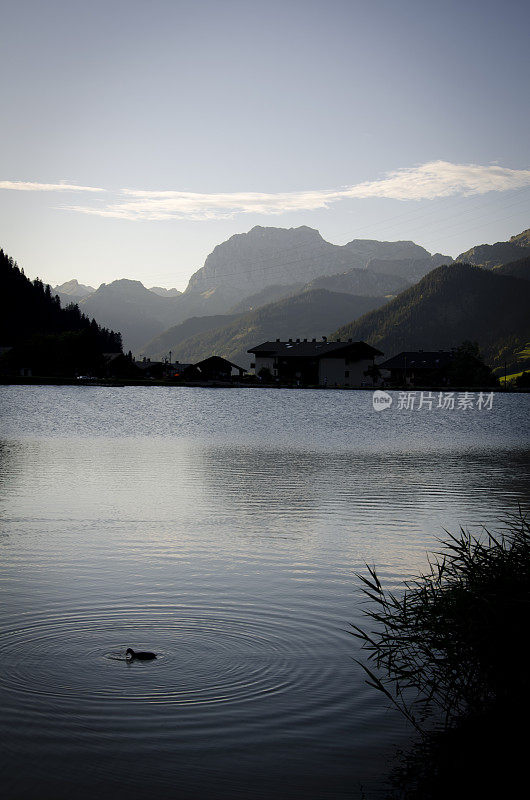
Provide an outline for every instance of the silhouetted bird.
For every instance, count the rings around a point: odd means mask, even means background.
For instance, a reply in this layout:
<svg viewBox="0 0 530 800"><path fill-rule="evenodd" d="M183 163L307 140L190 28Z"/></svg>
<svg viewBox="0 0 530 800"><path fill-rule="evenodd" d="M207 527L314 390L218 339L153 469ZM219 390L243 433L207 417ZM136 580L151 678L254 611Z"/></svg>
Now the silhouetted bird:
<svg viewBox="0 0 530 800"><path fill-rule="evenodd" d="M129 660L137 659L142 660L149 660L156 659L156 654L151 652L142 651L138 652L134 651L131 647L126 650L126 659Z"/></svg>

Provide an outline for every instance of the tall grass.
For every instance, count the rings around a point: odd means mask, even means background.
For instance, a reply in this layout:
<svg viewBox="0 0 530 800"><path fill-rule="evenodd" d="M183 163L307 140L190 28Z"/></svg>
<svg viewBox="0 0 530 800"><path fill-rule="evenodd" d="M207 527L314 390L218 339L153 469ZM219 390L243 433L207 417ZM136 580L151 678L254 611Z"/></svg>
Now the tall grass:
<svg viewBox="0 0 530 800"><path fill-rule="evenodd" d="M384 589L374 567L368 567L368 575L359 575L371 606L365 612L369 621L366 627L352 626L352 633L361 641L366 660L360 663L367 675L367 682L387 696L419 731L423 732L426 719L434 715L442 719L446 727L465 716L477 718L493 709L515 707L519 698L528 698L530 686L530 668L525 655L530 633L530 524L520 510L518 515L509 518L497 536L486 530L478 537L463 529L456 535L447 532L447 538L441 541L442 548L429 563L429 571L407 584L399 596Z"/></svg>

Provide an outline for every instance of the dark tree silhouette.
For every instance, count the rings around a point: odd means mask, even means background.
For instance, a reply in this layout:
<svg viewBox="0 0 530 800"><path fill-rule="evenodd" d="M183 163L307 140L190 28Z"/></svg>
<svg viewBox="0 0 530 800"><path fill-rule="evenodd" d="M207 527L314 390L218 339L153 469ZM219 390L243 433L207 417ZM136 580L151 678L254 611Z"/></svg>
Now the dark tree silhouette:
<svg viewBox="0 0 530 800"><path fill-rule="evenodd" d="M69 375L88 370L98 375L104 368L104 353L122 353L121 334L100 326L92 319L81 313L77 305L72 304L62 309L58 295L53 296L50 286L38 278L31 282L12 258L0 250L0 346L13 348L3 359L3 370L25 366L30 367L36 375Z"/></svg>

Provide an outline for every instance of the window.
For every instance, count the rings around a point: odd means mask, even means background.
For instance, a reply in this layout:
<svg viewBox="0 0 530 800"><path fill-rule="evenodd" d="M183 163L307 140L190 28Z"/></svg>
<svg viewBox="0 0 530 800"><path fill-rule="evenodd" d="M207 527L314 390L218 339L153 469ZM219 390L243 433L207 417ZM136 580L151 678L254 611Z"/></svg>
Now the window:
<svg viewBox="0 0 530 800"><path fill-rule="evenodd" d="M345 378L349 378L350 374L349 370L346 370L345 373Z"/></svg>
<svg viewBox="0 0 530 800"><path fill-rule="evenodd" d="M253 369L254 369L256 365L255 366L255 362L254 362L250 364L250 368Z"/></svg>

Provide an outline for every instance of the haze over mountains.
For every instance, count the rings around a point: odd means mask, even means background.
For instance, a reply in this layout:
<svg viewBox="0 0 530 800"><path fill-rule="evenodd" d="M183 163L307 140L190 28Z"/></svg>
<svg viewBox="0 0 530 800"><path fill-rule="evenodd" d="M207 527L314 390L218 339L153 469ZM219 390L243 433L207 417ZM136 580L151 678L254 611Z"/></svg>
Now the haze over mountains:
<svg viewBox="0 0 530 800"><path fill-rule="evenodd" d="M450 257L437 254L433 256L424 248L410 241L382 242L374 240L354 240L342 246L332 244L323 239L319 232L306 226L290 229L255 226L248 233L235 235L215 248L207 258L203 267L193 274L185 292L179 294L177 290L146 289L140 282L124 279L102 285L90 295L75 281L70 281L78 294L71 293L65 300L79 302L81 310L105 324L121 331L125 348L142 354L148 342L171 327L177 326L191 318L249 312L302 291L321 289L362 297L382 297L395 294L413 283L435 266L453 261ZM64 285L56 288L64 301Z"/></svg>
<svg viewBox="0 0 530 800"><path fill-rule="evenodd" d="M54 293L60 297L62 306L65 307L70 303L78 303L80 300L96 291L93 287L81 284L75 279L73 279L53 288Z"/></svg>
<svg viewBox="0 0 530 800"><path fill-rule="evenodd" d="M168 289L163 287L152 286L154 287L149 287L149 291L150 291L160 296L165 297L173 297L178 296L183 293L175 288Z"/></svg>
<svg viewBox="0 0 530 800"><path fill-rule="evenodd" d="M125 348L157 360L171 353L174 360L196 361L216 353L248 367L250 360L246 350L257 342L273 338L314 338L336 331L336 336L365 340L390 355L402 349L439 349L457 345L466 338L479 341L489 362L498 367L505 359L514 366L521 361L517 354L530 338L528 320L528 258L530 254L530 229L511 237L509 241L477 246L460 255L454 263L449 255L433 254L411 241L384 242L358 239L339 247L324 240L318 231L305 226L293 229L255 227L245 234L238 234L215 247L202 268L193 274L184 293L159 287L146 288L138 281L124 279L101 285L96 291L73 280L59 287L61 298L78 301L82 311L95 317L100 323L122 332Z"/></svg>
<svg viewBox="0 0 530 800"><path fill-rule="evenodd" d="M306 226L290 229L255 226L248 233L235 235L215 248L207 258L203 267L191 276L186 292L220 291L234 302L274 284L287 285L297 283L305 284L318 277L335 275L355 268L384 273L400 274L412 282L427 272L435 265L452 262L451 257L438 255L433 258L424 248L408 241L390 242L381 242L373 240L354 240L342 246L332 244L323 239L319 232ZM375 259L379 263L371 265Z"/></svg>
<svg viewBox="0 0 530 800"><path fill-rule="evenodd" d="M347 321L355 319L387 302L386 297L361 297L351 294L331 292L324 289L315 289L308 291L300 292L282 300L269 304L247 314L239 315L228 324L212 326L188 338L182 338L183 328L193 320L170 329L146 345L145 354L155 358L163 357L169 349L181 362L196 362L213 354L220 354L241 366L249 367L251 359L247 350L257 343L276 338L319 338L326 334L338 324L337 320ZM202 324L206 324L213 318L203 317Z"/></svg>
<svg viewBox="0 0 530 800"><path fill-rule="evenodd" d="M78 304L83 312L100 320L113 320L113 324L122 334L125 349L136 351L144 343L171 325L178 315L176 304L181 297L162 296L145 288L140 281L121 279L108 284L103 284L92 294L83 298Z"/></svg>

